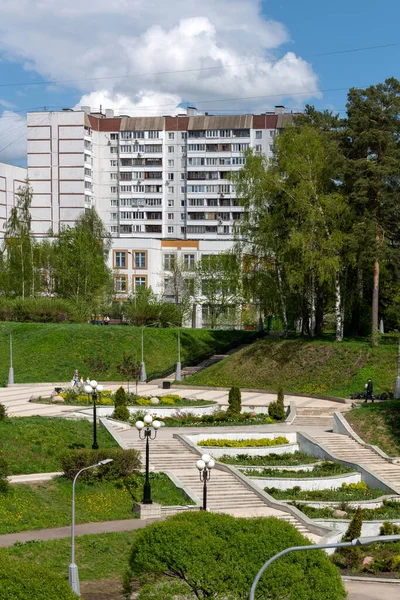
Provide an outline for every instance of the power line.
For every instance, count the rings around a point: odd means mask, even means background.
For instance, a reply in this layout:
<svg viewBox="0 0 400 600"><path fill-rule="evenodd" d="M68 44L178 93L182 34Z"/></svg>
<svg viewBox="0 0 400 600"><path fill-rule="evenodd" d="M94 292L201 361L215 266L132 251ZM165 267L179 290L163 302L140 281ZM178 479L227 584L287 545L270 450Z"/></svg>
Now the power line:
<svg viewBox="0 0 400 600"><path fill-rule="evenodd" d="M269 64L273 65L279 63L291 61L291 58L274 60L268 60L260 61L249 63L240 63L229 65L225 65L187 69L166 71L141 73L134 73L130 75L125 75L85 78L73 79L53 80L34 82L21 82L0 84L0 88L9 87L13 87L56 84L75 83L94 81L99 81L112 80L165 75L194 72L209 71L242 67L255 66L265 64ZM308 58L312 58L337 55L393 47L400 45L400 41L391 43L340 50L327 52L310 54Z"/></svg>

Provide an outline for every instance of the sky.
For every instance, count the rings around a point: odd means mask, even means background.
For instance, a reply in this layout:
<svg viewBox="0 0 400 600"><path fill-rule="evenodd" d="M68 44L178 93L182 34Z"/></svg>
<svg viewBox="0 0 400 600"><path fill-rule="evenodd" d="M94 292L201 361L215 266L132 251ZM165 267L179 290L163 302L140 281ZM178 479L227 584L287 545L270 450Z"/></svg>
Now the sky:
<svg viewBox="0 0 400 600"><path fill-rule="evenodd" d="M172 115L183 111L179 107L193 105L212 114L230 114L234 112L264 112L282 103L290 110L302 110L307 103L345 115L347 90L351 87L367 87L392 76L399 77L400 53L400 3L396 0L388 0L381 6L374 0L339 0L329 4L320 0L261 0L84 0L68 0L67 4L53 0L0 0L0 161L23 165L26 161L26 112L32 110L51 110L88 105L95 109L113 108L122 114L141 115Z"/></svg>

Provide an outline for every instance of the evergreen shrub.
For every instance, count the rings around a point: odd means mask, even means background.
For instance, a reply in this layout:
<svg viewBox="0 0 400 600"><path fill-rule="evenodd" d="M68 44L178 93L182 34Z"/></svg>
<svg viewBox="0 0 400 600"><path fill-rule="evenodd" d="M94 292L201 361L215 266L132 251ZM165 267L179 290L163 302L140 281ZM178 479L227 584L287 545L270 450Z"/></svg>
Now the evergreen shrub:
<svg viewBox="0 0 400 600"><path fill-rule="evenodd" d="M229 406L228 411L234 414L240 414L242 406L241 405L241 393L240 388L233 386L231 388L229 392L228 401Z"/></svg>

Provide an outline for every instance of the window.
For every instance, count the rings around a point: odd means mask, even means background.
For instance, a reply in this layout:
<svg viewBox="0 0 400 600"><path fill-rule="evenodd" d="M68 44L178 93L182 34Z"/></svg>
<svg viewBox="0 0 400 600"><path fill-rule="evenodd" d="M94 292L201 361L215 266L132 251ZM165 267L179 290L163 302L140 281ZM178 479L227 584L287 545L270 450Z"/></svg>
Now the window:
<svg viewBox="0 0 400 600"><path fill-rule="evenodd" d="M165 254L164 257L164 269L169 270L170 270L174 267L175 259L175 254Z"/></svg>
<svg viewBox="0 0 400 600"><path fill-rule="evenodd" d="M142 185L133 185L131 191L137 193L141 193L145 191L145 187ZM148 187L152 187L150 186L145 186ZM156 185L155 187L157 187ZM149 191L151 191L150 189Z"/></svg>
<svg viewBox="0 0 400 600"><path fill-rule="evenodd" d="M142 152L144 151L147 153L157 153L157 152L161 153L162 151L162 145L157 144L151 145L147 144L144 146L144 150L134 150L138 152ZM140 146L140 148L143 148L143 146Z"/></svg>
<svg viewBox="0 0 400 600"><path fill-rule="evenodd" d="M134 268L137 269L146 269L146 252L135 252L134 255Z"/></svg>
<svg viewBox="0 0 400 600"><path fill-rule="evenodd" d="M116 226L112 225L114 226L109 226L109 232L112 233L118 233L118 226Z"/></svg>
<svg viewBox="0 0 400 600"><path fill-rule="evenodd" d="M185 194L187 190L187 187L185 186L181 186L181 187L180 189L182 194Z"/></svg>
<svg viewBox="0 0 400 600"><path fill-rule="evenodd" d="M210 138L214 138L219 137L219 130L207 130L206 133L206 137Z"/></svg>
<svg viewBox="0 0 400 600"><path fill-rule="evenodd" d="M181 138L182 140L186 140L187 138L187 132L181 132Z"/></svg>
<svg viewBox="0 0 400 600"><path fill-rule="evenodd" d="M110 216L111 220L117 220L118 218L118 213L110 213Z"/></svg>
<svg viewBox="0 0 400 600"><path fill-rule="evenodd" d="M168 135L168 139L173 140L174 140L174 134L173 132L169 132Z"/></svg>
<svg viewBox="0 0 400 600"><path fill-rule="evenodd" d="M180 175L180 179L182 180L186 180L187 178L187 174L185 173L181 173Z"/></svg>
<svg viewBox="0 0 400 600"><path fill-rule="evenodd" d="M132 185L121 185L120 188L121 192L131 192L132 190Z"/></svg>
<svg viewBox="0 0 400 600"><path fill-rule="evenodd" d="M205 164L208 166L216 166L218 163L218 159L216 158L206 158L206 160ZM225 159L219 159L220 161ZM222 163L221 163L219 164L224 164Z"/></svg>
<svg viewBox="0 0 400 600"><path fill-rule="evenodd" d="M117 160L113 160L115 159L111 160L110 161L110 166L113 167L117 166L118 164ZM86 158L85 156L85 160L86 162Z"/></svg>
<svg viewBox="0 0 400 600"><path fill-rule="evenodd" d="M134 288L135 290L141 287L146 287L146 277L144 276L134 277Z"/></svg>
<svg viewBox="0 0 400 600"><path fill-rule="evenodd" d="M174 213L168 213L168 220L174 220Z"/></svg>
<svg viewBox="0 0 400 600"><path fill-rule="evenodd" d="M245 151L249 148L249 144L247 143L235 143L233 144L232 145L232 151L235 152L241 152Z"/></svg>
<svg viewBox="0 0 400 600"><path fill-rule="evenodd" d="M162 200L159 198L147 198L145 202L146 206L161 206Z"/></svg>
<svg viewBox="0 0 400 600"><path fill-rule="evenodd" d="M257 144L255 147L256 152L261 153L262 151L262 145Z"/></svg>
<svg viewBox="0 0 400 600"><path fill-rule="evenodd" d="M185 168L187 165L187 160L186 158L182 158L181 161L181 167Z"/></svg>
<svg viewBox="0 0 400 600"><path fill-rule="evenodd" d="M275 136L275 130L270 130L269 132L269 136L272 138L276 137Z"/></svg>
<svg viewBox="0 0 400 600"><path fill-rule="evenodd" d="M181 207L185 207L186 205L186 200L181 200Z"/></svg>
<svg viewBox="0 0 400 600"><path fill-rule="evenodd" d="M195 264L195 255L193 254L184 254L184 269L186 270L190 270L190 271L194 270Z"/></svg>
<svg viewBox="0 0 400 600"><path fill-rule="evenodd" d="M246 162L246 158L244 157L235 157L237 158L232 157L231 162L232 165L244 165Z"/></svg>
<svg viewBox="0 0 400 600"><path fill-rule="evenodd" d="M114 172L116 173L110 173L110 179L113 180L117 180L118 178L118 173Z"/></svg>
<svg viewBox="0 0 400 600"><path fill-rule="evenodd" d="M132 145L121 145L120 150L121 153L130 153L134 150L133 149Z"/></svg>
<svg viewBox="0 0 400 600"><path fill-rule="evenodd" d="M134 163L132 158L121 158L121 166L131 166L134 164L136 164L136 162ZM142 164L140 160L139 163L140 164Z"/></svg>
<svg viewBox="0 0 400 600"><path fill-rule="evenodd" d="M220 130L220 137L225 137L223 138L231 137L232 133L231 130Z"/></svg>
<svg viewBox="0 0 400 600"><path fill-rule="evenodd" d="M262 139L262 131L256 131L256 139Z"/></svg>
<svg viewBox="0 0 400 600"><path fill-rule="evenodd" d="M111 133L110 135L110 139L113 140L117 140L118 138L118 133ZM122 138L122 133L121 136Z"/></svg>
<svg viewBox="0 0 400 600"><path fill-rule="evenodd" d="M201 166L205 164L205 161L206 160L211 160L209 159L203 159L205 158L199 157L193 157L188 159L188 164L191 166ZM206 164L209 164L208 161Z"/></svg>
<svg viewBox="0 0 400 600"><path fill-rule="evenodd" d="M205 144L189 144L188 147L188 151L205 151Z"/></svg>
<svg viewBox="0 0 400 600"><path fill-rule="evenodd" d="M117 199L113 199L111 200L110 201L110 206L114 207L118 206L118 201Z"/></svg>
<svg viewBox="0 0 400 600"><path fill-rule="evenodd" d="M174 192L174 186L170 186L167 188L167 192L170 194L173 194Z"/></svg>
<svg viewBox="0 0 400 600"><path fill-rule="evenodd" d="M168 199L167 203L168 207L174 207L174 200L172 199Z"/></svg>
<svg viewBox="0 0 400 600"><path fill-rule="evenodd" d="M127 252L123 251L115 251L114 256L114 267L117 268L126 268L127 264L126 265L127 259Z"/></svg>
<svg viewBox="0 0 400 600"><path fill-rule="evenodd" d="M148 138L151 139L158 139L159 137L159 131L149 131L148 134Z"/></svg>
<svg viewBox="0 0 400 600"><path fill-rule="evenodd" d="M174 179L174 173L168 173L168 175L167 176L169 181L175 180Z"/></svg>
<svg viewBox="0 0 400 600"><path fill-rule="evenodd" d="M169 226L168 228L168 232L169 234L173 234L174 232L174 228L173 226Z"/></svg>
<svg viewBox="0 0 400 600"><path fill-rule="evenodd" d="M168 146L168 153L174 153L174 146Z"/></svg>
<svg viewBox="0 0 400 600"><path fill-rule="evenodd" d="M117 154L118 152L118 148L116 147L110 146L110 153L113 153Z"/></svg>
<svg viewBox="0 0 400 600"><path fill-rule="evenodd" d="M119 293L123 293L127 291L127 277L125 276L115 276L114 279L114 286L115 292Z"/></svg>
<svg viewBox="0 0 400 600"><path fill-rule="evenodd" d="M121 134L121 139L125 140L130 139L132 139L132 132L130 131L122 131Z"/></svg>
<svg viewBox="0 0 400 600"><path fill-rule="evenodd" d="M273 144L270 144L269 147L270 152L273 152Z"/></svg>
<svg viewBox="0 0 400 600"><path fill-rule="evenodd" d="M113 193L117 193L117 187L113 186L111 186L110 189L110 193L115 194Z"/></svg>
<svg viewBox="0 0 400 600"><path fill-rule="evenodd" d="M170 167L174 167L174 159L168 159L168 166Z"/></svg>

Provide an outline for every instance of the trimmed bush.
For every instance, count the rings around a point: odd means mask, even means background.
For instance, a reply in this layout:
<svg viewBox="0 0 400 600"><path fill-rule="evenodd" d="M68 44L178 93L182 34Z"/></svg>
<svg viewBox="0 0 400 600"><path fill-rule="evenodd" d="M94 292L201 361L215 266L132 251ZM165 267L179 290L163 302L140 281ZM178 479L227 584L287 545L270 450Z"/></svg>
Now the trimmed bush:
<svg viewBox="0 0 400 600"><path fill-rule="evenodd" d="M242 407L241 402L241 393L240 388L236 387L231 387L230 392L229 390L228 402L229 406L228 411L234 414L240 414L241 412Z"/></svg>
<svg viewBox="0 0 400 600"><path fill-rule="evenodd" d="M115 407L123 405L127 406L127 395L122 385L115 393L114 398L114 403Z"/></svg>
<svg viewBox="0 0 400 600"><path fill-rule="evenodd" d="M287 547L311 544L292 525L274 518L261 518L247 519L200 511L176 515L161 522L155 523L138 532L133 541L128 570L125 579L125 593L130 593L130 582L135 578L139 578L141 585L138 600L169 600L175 597L213 598L217 600L247 600L254 577L266 560ZM289 554L273 564L261 579L257 588L257 598L267 598L271 600L317 600L344 600L346 596L339 573L323 551L314 551ZM175 588L176 597L167 583L180 582L184 587ZM163 596L160 587L162 581L166 582Z"/></svg>
<svg viewBox="0 0 400 600"><path fill-rule="evenodd" d="M0 422L6 420L7 416L7 411L6 407L2 404L0 404Z"/></svg>
<svg viewBox="0 0 400 600"><path fill-rule="evenodd" d="M353 547L341 548L338 553L343 557L345 568L350 569L358 567L361 560L361 549L358 545ZM347 531L342 540L344 542L348 542L360 537L362 526L362 509L358 507L352 518L348 527Z"/></svg>
<svg viewBox="0 0 400 600"><path fill-rule="evenodd" d="M0 600L78 600L78 597L71 590L67 581L63 578L41 567L37 564L32 564L18 560L7 555L0 551Z"/></svg>
<svg viewBox="0 0 400 600"><path fill-rule="evenodd" d="M5 457L0 454L0 494L4 494L8 492L9 488L9 483L7 478L9 474L9 469L7 461Z"/></svg>
<svg viewBox="0 0 400 600"><path fill-rule="evenodd" d="M210 447L228 447L232 448L241 447L267 447L288 444L289 440L285 437L279 436L274 439L266 438L241 440L219 439L208 439L199 441L198 444L199 446Z"/></svg>
<svg viewBox="0 0 400 600"><path fill-rule="evenodd" d="M67 452L61 457L61 461L64 474L68 479L72 480L80 469L94 464L107 458L112 458L113 462L95 469L86 471L81 474L80 480L92 481L121 479L133 473L138 472L141 466L140 455L139 451L132 449L126 450L119 448L111 448L103 450L92 450L86 449L72 450Z"/></svg>
<svg viewBox="0 0 400 600"><path fill-rule="evenodd" d="M0 321L12 321L27 322L48 323L77 322L86 322L90 315L90 308L83 303L76 303L70 300L58 298L35 297L37 298L0 298Z"/></svg>
<svg viewBox="0 0 400 600"><path fill-rule="evenodd" d="M277 421L284 421L286 418L286 412L284 408L280 403L276 402L273 402L269 404L268 409L268 413L271 418Z"/></svg>
<svg viewBox="0 0 400 600"><path fill-rule="evenodd" d="M114 404L115 408L113 413L112 418L126 422L128 422L130 417L130 412L127 407L128 399L127 395L122 385L116 392L114 398Z"/></svg>

